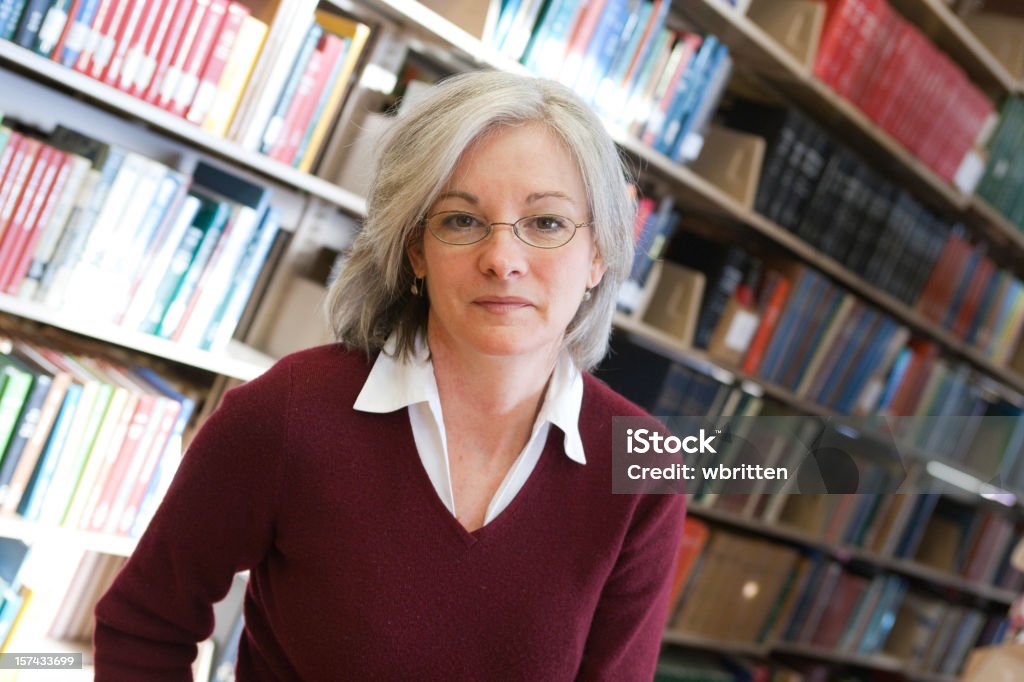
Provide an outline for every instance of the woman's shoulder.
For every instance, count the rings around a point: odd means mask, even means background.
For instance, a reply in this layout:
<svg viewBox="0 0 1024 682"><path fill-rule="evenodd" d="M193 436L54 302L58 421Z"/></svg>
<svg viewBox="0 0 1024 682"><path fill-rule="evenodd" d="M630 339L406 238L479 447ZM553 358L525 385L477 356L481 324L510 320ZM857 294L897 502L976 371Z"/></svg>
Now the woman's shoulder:
<svg viewBox="0 0 1024 682"><path fill-rule="evenodd" d="M601 380L589 373L583 373L584 386L583 405L584 413L597 413L608 416L633 417L650 417L649 413L645 410L614 390Z"/></svg>
<svg viewBox="0 0 1024 682"><path fill-rule="evenodd" d="M334 343L306 349L289 354L278 360L263 374L231 392L252 395L276 395L280 398L288 397L289 402L295 401L306 402L311 399L344 399L346 392L354 391L352 401L364 383L372 365L372 361L362 352L349 349L338 343Z"/></svg>

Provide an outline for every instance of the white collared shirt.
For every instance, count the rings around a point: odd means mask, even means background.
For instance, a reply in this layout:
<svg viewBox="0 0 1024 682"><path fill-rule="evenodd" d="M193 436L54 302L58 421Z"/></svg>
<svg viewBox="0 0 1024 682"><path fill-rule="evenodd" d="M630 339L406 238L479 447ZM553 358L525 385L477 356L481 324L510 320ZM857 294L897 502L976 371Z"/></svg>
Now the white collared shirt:
<svg viewBox="0 0 1024 682"><path fill-rule="evenodd" d="M453 493L442 409L432 364L425 344L420 338L414 357L401 363L394 357L395 339L393 334L376 360L354 406L356 410L375 413L388 413L407 408L416 447L422 463L435 490L450 512L455 515L456 503ZM582 465L586 463L578 426L583 393L583 378L569 355L563 351L553 371L544 401L533 427L529 441L512 465L488 506L483 524L489 523L503 511L523 486L536 466L546 442L550 425L556 425L564 434L564 451L567 457Z"/></svg>

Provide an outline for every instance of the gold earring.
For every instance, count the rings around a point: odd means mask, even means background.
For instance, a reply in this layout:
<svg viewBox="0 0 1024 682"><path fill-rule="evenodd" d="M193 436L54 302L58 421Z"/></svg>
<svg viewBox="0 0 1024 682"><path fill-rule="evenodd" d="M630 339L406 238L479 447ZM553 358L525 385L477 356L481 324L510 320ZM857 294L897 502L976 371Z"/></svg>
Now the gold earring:
<svg viewBox="0 0 1024 682"><path fill-rule="evenodd" d="M410 288L410 292L415 296L420 296L423 292L423 288L424 278L414 277L414 280Z"/></svg>

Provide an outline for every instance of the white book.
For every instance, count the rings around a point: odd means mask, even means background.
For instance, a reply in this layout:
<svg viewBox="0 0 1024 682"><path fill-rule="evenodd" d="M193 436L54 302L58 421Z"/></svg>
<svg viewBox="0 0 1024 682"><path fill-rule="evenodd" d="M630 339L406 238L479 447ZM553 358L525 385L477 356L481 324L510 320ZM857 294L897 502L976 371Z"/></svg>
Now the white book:
<svg viewBox="0 0 1024 682"><path fill-rule="evenodd" d="M74 268L65 294L65 306L79 310L86 310L95 308L99 294L98 282L102 277L101 268L105 252L114 242L115 236L123 222L133 198L149 164L149 159L135 153L128 152L111 186L108 194L94 221L84 247Z"/></svg>
<svg viewBox="0 0 1024 682"><path fill-rule="evenodd" d="M83 377L84 383L83 390L70 427L67 439L61 451L52 477L41 506L37 520L48 525L55 525L59 523L67 509L84 460L88 453L85 437L94 421L93 414L97 399L100 395L101 384L97 379Z"/></svg>
<svg viewBox="0 0 1024 682"><path fill-rule="evenodd" d="M140 282L122 319L121 326L130 329L137 329L147 315L160 283L185 232L192 223L202 203L197 197L189 195L185 200L176 219L171 225L162 244L158 248L153 260L148 266L144 277Z"/></svg>
<svg viewBox="0 0 1024 682"><path fill-rule="evenodd" d="M179 340L184 346L199 347L207 328L225 297L230 296L230 287L243 257L259 226L262 215L254 209L246 206L237 206L231 220L229 233L223 236L219 242L216 250L207 267L208 274L202 284L198 302L189 317Z"/></svg>
<svg viewBox="0 0 1024 682"><path fill-rule="evenodd" d="M263 133L272 115L279 96L310 27L313 23L317 0L296 0L280 5L269 30L263 49L253 70L253 74L229 131L228 137L247 149L258 150Z"/></svg>

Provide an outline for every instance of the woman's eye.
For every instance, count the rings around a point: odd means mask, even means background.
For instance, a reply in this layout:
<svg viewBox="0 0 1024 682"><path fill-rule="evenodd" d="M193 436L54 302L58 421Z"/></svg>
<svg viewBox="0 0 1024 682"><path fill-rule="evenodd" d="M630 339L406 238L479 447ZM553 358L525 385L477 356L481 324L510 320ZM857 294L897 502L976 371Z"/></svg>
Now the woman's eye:
<svg viewBox="0 0 1024 682"><path fill-rule="evenodd" d="M542 231L557 231L565 228L567 224L567 221L557 216L539 216L534 219L534 227Z"/></svg>
<svg viewBox="0 0 1024 682"><path fill-rule="evenodd" d="M448 227L459 229L473 229L481 224L480 220L471 214L452 214L447 217L445 222Z"/></svg>

